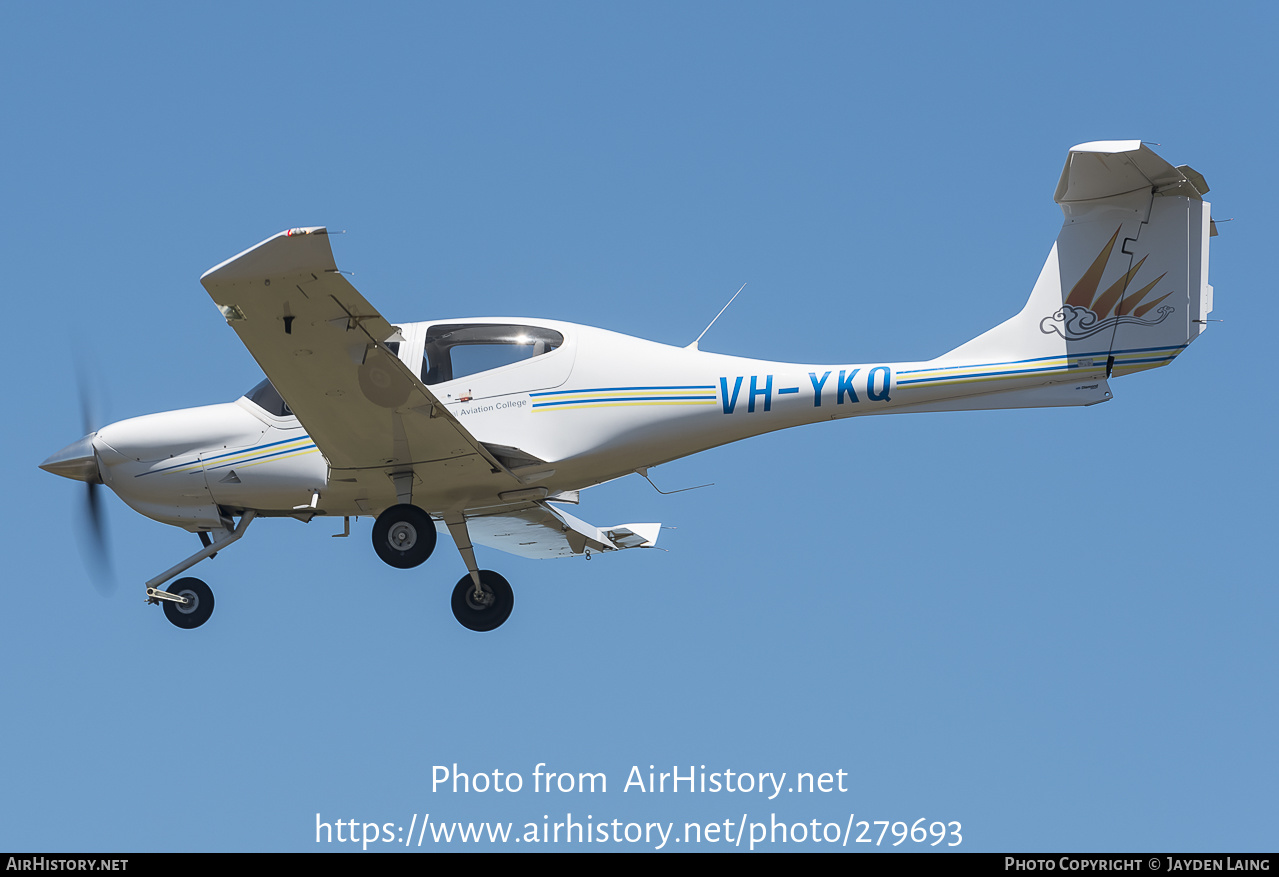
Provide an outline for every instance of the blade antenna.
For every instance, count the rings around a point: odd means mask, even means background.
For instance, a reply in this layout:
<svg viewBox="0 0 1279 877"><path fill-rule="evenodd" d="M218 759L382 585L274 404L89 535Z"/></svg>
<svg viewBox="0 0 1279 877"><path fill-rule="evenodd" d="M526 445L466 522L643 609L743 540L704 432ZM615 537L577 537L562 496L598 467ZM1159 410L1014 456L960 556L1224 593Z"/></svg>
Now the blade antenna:
<svg viewBox="0 0 1279 877"><path fill-rule="evenodd" d="M730 299L720 311L712 320L702 332L686 349L698 349L698 344L701 339L706 333L733 302L747 284L743 283L741 287Z"/></svg>

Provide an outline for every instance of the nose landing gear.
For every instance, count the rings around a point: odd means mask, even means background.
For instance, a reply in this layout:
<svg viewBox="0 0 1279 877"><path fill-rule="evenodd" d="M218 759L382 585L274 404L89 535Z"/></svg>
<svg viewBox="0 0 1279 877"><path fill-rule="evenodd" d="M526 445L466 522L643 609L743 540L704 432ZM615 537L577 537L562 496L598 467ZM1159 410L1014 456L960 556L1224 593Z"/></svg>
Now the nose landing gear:
<svg viewBox="0 0 1279 877"><path fill-rule="evenodd" d="M194 629L206 623L213 612L214 602L213 593L207 584L200 579L187 577L178 580L167 590L159 590L160 586L197 563L211 556L241 538L257 514L250 510L244 512L234 530L228 529L217 532L211 540L201 539L206 543L203 548L182 562L146 583L147 602L151 604L162 604L166 618L173 624L182 629Z"/></svg>

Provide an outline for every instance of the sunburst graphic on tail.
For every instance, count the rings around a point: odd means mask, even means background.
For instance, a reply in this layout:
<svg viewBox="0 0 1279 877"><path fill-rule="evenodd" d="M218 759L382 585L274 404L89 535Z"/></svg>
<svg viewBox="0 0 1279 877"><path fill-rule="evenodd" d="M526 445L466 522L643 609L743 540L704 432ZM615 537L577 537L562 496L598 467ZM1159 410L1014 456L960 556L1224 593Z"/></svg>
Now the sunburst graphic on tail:
<svg viewBox="0 0 1279 877"><path fill-rule="evenodd" d="M1173 293L1167 293L1148 302L1142 302L1166 276L1167 271L1131 295L1125 293L1146 260L1145 256L1098 296L1097 290L1121 229L1117 229L1088 269L1073 287L1061 308L1041 321L1040 328L1044 334L1058 334L1067 340L1081 340L1106 331L1120 324L1157 325L1176 309L1170 305L1158 306L1157 317L1145 320L1145 316Z"/></svg>

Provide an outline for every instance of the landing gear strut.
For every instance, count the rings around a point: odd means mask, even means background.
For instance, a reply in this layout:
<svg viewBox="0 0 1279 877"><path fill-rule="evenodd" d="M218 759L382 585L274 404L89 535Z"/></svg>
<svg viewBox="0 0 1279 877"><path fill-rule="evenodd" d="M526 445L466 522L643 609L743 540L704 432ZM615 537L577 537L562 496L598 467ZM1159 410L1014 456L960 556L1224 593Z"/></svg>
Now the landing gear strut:
<svg viewBox="0 0 1279 877"><path fill-rule="evenodd" d="M194 629L206 623L213 612L214 600L212 592L208 585L200 579L187 577L178 580L167 590L159 590L161 585L203 560L213 556L220 550L240 539L257 514L253 511L248 510L243 513L234 531L229 528L216 532L211 540L201 532L202 549L185 560L146 583L147 603L162 604L167 619L176 626L183 629Z"/></svg>
<svg viewBox="0 0 1279 877"><path fill-rule="evenodd" d="M513 591L507 580L496 572L478 569L464 514L454 512L444 515L444 520L468 569L468 574L462 578L454 588L451 604L456 619L466 628L479 632L494 630L506 621L513 609Z"/></svg>
<svg viewBox="0 0 1279 877"><path fill-rule="evenodd" d="M418 566L430 557L436 545L437 533L430 515L416 506L405 504L399 504L386 509L377 517L372 534L373 546L379 557L387 564L400 569L406 569Z"/></svg>

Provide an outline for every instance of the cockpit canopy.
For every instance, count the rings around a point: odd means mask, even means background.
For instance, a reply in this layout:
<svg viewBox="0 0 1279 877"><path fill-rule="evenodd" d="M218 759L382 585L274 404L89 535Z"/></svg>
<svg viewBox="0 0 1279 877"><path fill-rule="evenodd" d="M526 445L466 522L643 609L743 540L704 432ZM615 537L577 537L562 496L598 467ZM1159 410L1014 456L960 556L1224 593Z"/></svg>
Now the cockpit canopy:
<svg viewBox="0 0 1279 877"><path fill-rule="evenodd" d="M424 357L420 375L424 384L433 385L524 361L558 349L565 341L559 331L543 327L512 324L450 323L429 326L424 342ZM294 413L270 381L265 378L245 394L245 398L275 417L293 417ZM393 353L398 353L399 342L387 342Z"/></svg>
<svg viewBox="0 0 1279 877"><path fill-rule="evenodd" d="M270 414L277 417L293 417L293 413L278 391L274 388L269 379L264 379L245 394L245 398L262 408Z"/></svg>
<svg viewBox="0 0 1279 877"><path fill-rule="evenodd" d="M563 344L563 335L557 331L542 327L507 324L436 324L427 329L421 377L426 385L437 384L522 361L553 351Z"/></svg>

